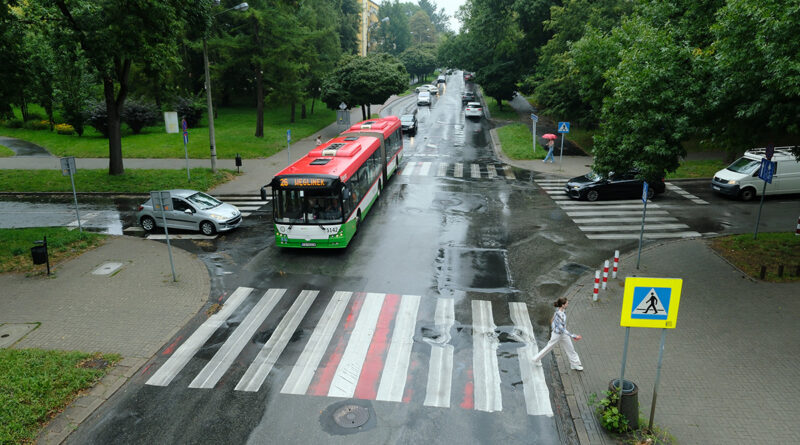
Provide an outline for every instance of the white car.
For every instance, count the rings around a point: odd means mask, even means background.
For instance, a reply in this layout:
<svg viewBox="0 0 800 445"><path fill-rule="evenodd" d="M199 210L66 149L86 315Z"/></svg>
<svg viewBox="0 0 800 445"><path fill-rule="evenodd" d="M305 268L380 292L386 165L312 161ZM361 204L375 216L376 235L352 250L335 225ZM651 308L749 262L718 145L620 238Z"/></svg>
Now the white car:
<svg viewBox="0 0 800 445"><path fill-rule="evenodd" d="M478 102L468 102L465 111L465 117L469 118L474 117L481 118L483 114L481 104Z"/></svg>
<svg viewBox="0 0 800 445"><path fill-rule="evenodd" d="M425 92L429 92L430 90L430 85L421 85L415 88L415 93Z"/></svg>
<svg viewBox="0 0 800 445"><path fill-rule="evenodd" d="M417 99L417 105L431 105L431 93L426 91L423 91L418 94Z"/></svg>
<svg viewBox="0 0 800 445"><path fill-rule="evenodd" d="M433 94L438 95L439 93L439 86L434 84L430 84L432 85L428 85L429 89L429 91L433 96Z"/></svg>

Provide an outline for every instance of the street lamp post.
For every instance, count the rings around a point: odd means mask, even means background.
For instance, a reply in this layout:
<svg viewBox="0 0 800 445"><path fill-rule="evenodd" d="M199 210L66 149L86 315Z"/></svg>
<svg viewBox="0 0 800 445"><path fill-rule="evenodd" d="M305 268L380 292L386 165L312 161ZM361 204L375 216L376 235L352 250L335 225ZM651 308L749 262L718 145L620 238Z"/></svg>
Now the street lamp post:
<svg viewBox="0 0 800 445"><path fill-rule="evenodd" d="M207 100L208 115L209 135L211 166L212 173L216 173L216 156L215 134L213 108L211 88L211 84L209 64L206 35L203 35L203 53L204 63L205 85ZM250 6L245 2L213 15L216 16L231 10L242 11L246 11Z"/></svg>

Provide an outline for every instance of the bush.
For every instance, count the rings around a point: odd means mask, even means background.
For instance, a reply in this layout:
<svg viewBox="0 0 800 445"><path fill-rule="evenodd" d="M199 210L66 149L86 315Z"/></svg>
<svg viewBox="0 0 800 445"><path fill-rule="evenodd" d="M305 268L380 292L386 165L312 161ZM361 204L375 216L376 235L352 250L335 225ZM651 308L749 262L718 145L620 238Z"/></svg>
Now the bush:
<svg viewBox="0 0 800 445"><path fill-rule="evenodd" d="M174 107L177 112L179 117L179 121L182 119L186 119L188 128L195 128L198 124L202 116L204 108L204 104L196 99L194 98L190 98L178 97L174 103Z"/></svg>
<svg viewBox="0 0 800 445"><path fill-rule="evenodd" d="M54 126L58 134L67 135L71 135L75 133L75 130L73 126L65 123L61 124L58 124Z"/></svg>
<svg viewBox="0 0 800 445"><path fill-rule="evenodd" d="M86 112L88 124L94 128L105 137L108 138L108 121L107 110L105 102L100 101L96 101L89 104L89 106Z"/></svg>
<svg viewBox="0 0 800 445"><path fill-rule="evenodd" d="M8 128L13 128L15 129L22 128L24 124L22 120L18 119L12 119L5 122L5 126Z"/></svg>
<svg viewBox="0 0 800 445"><path fill-rule="evenodd" d="M139 134L144 127L157 124L159 119L159 112L154 105L145 103L134 99L126 101L121 117L124 122L130 127L134 134Z"/></svg>
<svg viewBox="0 0 800 445"><path fill-rule="evenodd" d="M25 122L32 121L40 121L44 119L45 118L37 113L29 112L25 118Z"/></svg>
<svg viewBox="0 0 800 445"><path fill-rule="evenodd" d="M590 406L594 406L602 427L611 432L618 433L626 433L629 429L629 421L617 408L619 396L616 391L603 391L606 397L598 401L595 393L590 394L589 401Z"/></svg>
<svg viewBox="0 0 800 445"><path fill-rule="evenodd" d="M35 130L49 130L50 126L49 121L45 120L36 120L34 121L29 121L24 123L24 128Z"/></svg>

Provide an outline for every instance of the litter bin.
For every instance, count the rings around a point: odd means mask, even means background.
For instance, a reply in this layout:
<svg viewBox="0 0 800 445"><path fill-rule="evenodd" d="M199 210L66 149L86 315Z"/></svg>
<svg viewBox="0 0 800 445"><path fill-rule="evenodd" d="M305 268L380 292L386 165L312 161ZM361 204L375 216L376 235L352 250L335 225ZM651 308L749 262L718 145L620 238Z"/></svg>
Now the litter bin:
<svg viewBox="0 0 800 445"><path fill-rule="evenodd" d="M47 251L46 246L40 245L38 246L31 247L32 260L35 265L44 264L47 262Z"/></svg>
<svg viewBox="0 0 800 445"><path fill-rule="evenodd" d="M628 421L629 427L632 429L638 429L639 412L638 405L638 387L634 382L627 380L623 380L621 399L621 414L623 414ZM616 392L619 388L619 379L613 379L609 384L608 391Z"/></svg>

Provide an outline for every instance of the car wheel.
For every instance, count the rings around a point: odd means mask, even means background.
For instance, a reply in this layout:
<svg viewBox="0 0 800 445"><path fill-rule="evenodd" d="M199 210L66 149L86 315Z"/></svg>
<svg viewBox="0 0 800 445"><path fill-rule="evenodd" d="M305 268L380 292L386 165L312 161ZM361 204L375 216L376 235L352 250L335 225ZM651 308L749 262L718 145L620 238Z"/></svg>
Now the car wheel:
<svg viewBox="0 0 800 445"><path fill-rule="evenodd" d="M752 200L755 196L756 194L754 189L749 187L742 190L741 190L740 194L740 198L744 201L748 201Z"/></svg>
<svg viewBox="0 0 800 445"><path fill-rule="evenodd" d="M140 221L140 224L143 229L148 232L153 231L155 228L155 223L154 219L148 216L143 216Z"/></svg>
<svg viewBox="0 0 800 445"><path fill-rule="evenodd" d="M589 201L597 201L599 197L599 194L597 190L589 190L586 194L586 199Z"/></svg>
<svg viewBox="0 0 800 445"><path fill-rule="evenodd" d="M213 235L216 232L215 227L212 222L206 221L204 221L200 223L200 230L204 235L209 236Z"/></svg>
<svg viewBox="0 0 800 445"><path fill-rule="evenodd" d="M648 199L652 199L654 197L655 193L654 189L652 187L648 187L647 197Z"/></svg>

